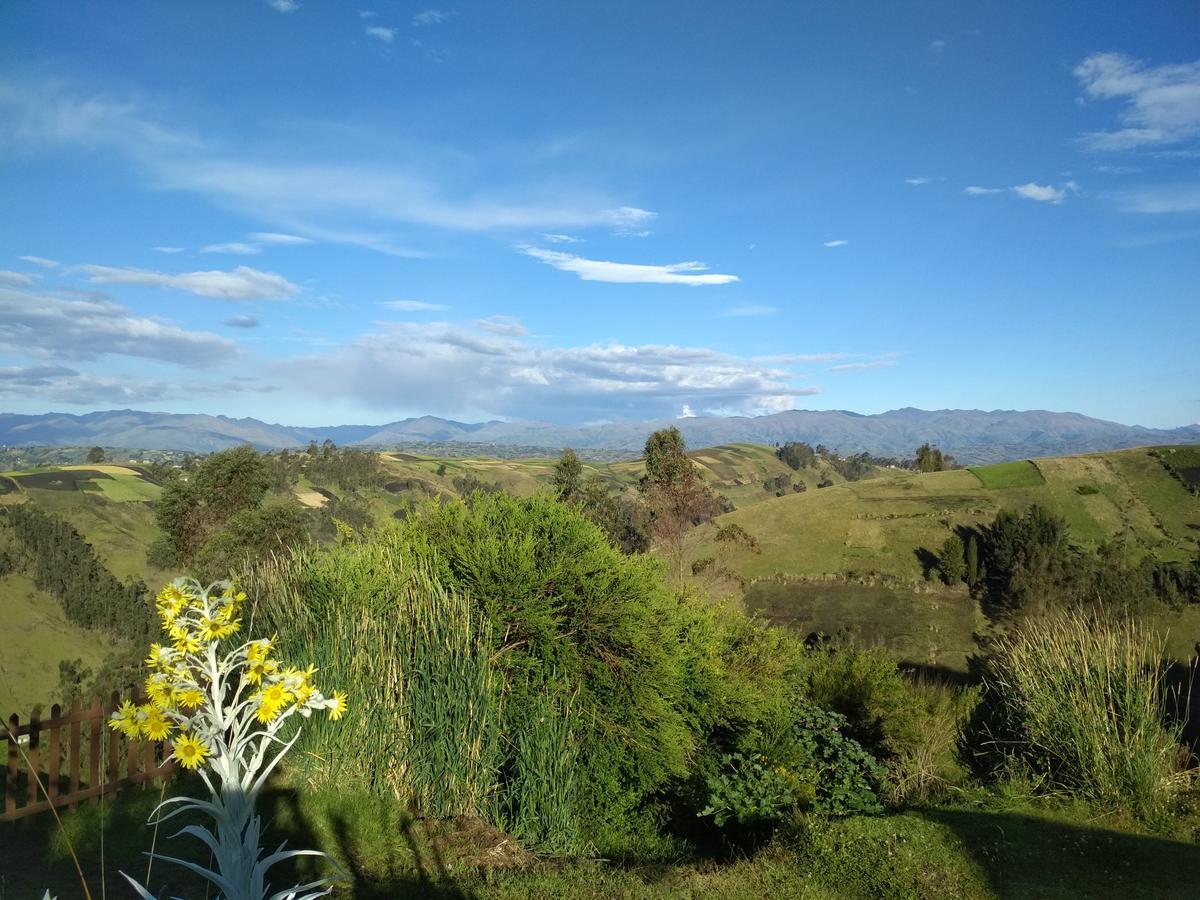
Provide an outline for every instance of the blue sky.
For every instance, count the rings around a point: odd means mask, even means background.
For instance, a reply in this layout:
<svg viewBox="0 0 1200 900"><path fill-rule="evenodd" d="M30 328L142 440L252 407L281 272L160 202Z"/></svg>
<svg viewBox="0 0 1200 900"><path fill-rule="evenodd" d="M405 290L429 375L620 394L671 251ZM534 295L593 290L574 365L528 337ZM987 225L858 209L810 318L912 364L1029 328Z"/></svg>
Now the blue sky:
<svg viewBox="0 0 1200 900"><path fill-rule="evenodd" d="M1128 423L1173 427L1200 419L1200 16L1193 4L943 3L453 3L243 0L223 3L7 4L0 24L0 410L24 412L133 408L246 415L293 424L379 422L414 414L582 422L708 413L753 414L793 408L838 408L870 413L903 406L1072 410Z"/></svg>

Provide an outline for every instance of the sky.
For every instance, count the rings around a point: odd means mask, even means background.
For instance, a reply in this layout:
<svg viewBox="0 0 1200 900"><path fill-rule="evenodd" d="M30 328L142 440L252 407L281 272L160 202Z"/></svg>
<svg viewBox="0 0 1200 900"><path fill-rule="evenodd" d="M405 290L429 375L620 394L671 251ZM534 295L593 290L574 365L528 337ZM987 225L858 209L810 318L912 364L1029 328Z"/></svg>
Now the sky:
<svg viewBox="0 0 1200 900"><path fill-rule="evenodd" d="M37 414L123 408L247 416L294 425L384 422L413 415L583 423L711 414L756 415L800 407L874 413L901 407L1070 410L1125 423L1172 428L1200 420L1200 8L1190 3L895 2L489 2L445 4L271 0L100 4L62 1L0 7L0 411Z"/></svg>

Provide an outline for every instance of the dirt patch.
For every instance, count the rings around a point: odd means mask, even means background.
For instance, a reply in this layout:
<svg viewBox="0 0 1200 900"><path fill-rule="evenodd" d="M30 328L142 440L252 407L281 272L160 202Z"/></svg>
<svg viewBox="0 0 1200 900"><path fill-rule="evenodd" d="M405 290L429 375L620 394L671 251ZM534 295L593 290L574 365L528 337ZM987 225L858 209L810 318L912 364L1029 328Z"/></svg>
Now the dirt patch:
<svg viewBox="0 0 1200 900"><path fill-rule="evenodd" d="M0 495L11 493L15 493L19 491L19 487L14 479L6 476L0 476Z"/></svg>
<svg viewBox="0 0 1200 900"><path fill-rule="evenodd" d="M439 857L447 862L452 861L457 865L478 869L511 869L524 867L535 861L534 855L521 848L513 838L491 825L479 819L463 816L448 820L423 819L414 823L413 828L421 833L430 849Z"/></svg>
<svg viewBox="0 0 1200 900"><path fill-rule="evenodd" d="M38 472L14 477L24 489L59 490L72 491L80 490L80 483L98 479L110 479L111 476L96 469L73 469L42 472Z"/></svg>
<svg viewBox="0 0 1200 900"><path fill-rule="evenodd" d="M326 497L314 490L315 491L297 491L296 496L299 502L303 505L310 508L319 508L324 506L327 501Z"/></svg>

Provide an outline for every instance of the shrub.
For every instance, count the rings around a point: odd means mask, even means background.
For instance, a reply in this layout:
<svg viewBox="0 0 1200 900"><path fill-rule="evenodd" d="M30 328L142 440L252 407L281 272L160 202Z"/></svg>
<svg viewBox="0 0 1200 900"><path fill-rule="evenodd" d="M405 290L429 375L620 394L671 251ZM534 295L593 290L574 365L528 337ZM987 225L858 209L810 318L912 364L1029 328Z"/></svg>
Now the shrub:
<svg viewBox="0 0 1200 900"><path fill-rule="evenodd" d="M958 534L951 534L944 543L938 557L938 566L943 582L950 586L956 585L964 580L966 576L965 549L963 541Z"/></svg>
<svg viewBox="0 0 1200 900"><path fill-rule="evenodd" d="M1180 763L1179 732L1163 726L1164 677L1162 640L1142 624L1105 618L1072 611L1029 620L997 640L983 668L984 700L973 736L980 761L995 774L1030 774L1047 788L1106 802L1127 803L1142 812L1150 812L1167 793Z"/></svg>

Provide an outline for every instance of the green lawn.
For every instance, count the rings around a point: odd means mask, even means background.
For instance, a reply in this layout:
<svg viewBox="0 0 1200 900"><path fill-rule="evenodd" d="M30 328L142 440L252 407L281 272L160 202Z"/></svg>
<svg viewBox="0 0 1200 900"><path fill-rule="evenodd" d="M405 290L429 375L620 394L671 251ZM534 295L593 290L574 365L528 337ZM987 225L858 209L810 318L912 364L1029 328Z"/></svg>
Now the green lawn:
<svg viewBox="0 0 1200 900"><path fill-rule="evenodd" d="M1027 459L972 468L968 470L978 477L985 488L992 490L1034 486L1044 484L1045 480L1036 466Z"/></svg>
<svg viewBox="0 0 1200 900"><path fill-rule="evenodd" d="M146 480L139 475L120 473L113 473L108 479L98 479L90 483L98 486L108 500L116 502L149 502L157 499L161 492L161 487Z"/></svg>

